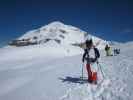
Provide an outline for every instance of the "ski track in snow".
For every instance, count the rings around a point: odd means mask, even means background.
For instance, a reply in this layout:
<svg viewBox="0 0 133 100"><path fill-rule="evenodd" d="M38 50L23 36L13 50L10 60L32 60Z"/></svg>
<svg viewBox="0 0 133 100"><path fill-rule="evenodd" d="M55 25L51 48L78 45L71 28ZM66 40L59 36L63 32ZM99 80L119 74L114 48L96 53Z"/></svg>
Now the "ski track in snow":
<svg viewBox="0 0 133 100"><path fill-rule="evenodd" d="M102 99L105 98L105 97L102 97L105 95L101 95L104 93L105 94L104 92L107 92L108 91L107 87L108 88L110 82L109 80L105 80L100 86L98 85L99 86L90 84L86 83L88 84L84 84L80 85L82 84L77 85L74 87L69 89L64 96L61 97L60 100L74 100L72 99L77 100L105 100L111 98L108 96L112 96L111 95L110 93L112 92L108 92L107 96L106 96L106 99Z"/></svg>
<svg viewBox="0 0 133 100"><path fill-rule="evenodd" d="M6 59L8 60L3 62L1 59L0 66L0 99L3 100L132 100L133 96L133 91L132 93L133 87L132 83L133 81L133 62L132 64L133 59L132 48L128 48L130 49L125 49L121 51L121 54L117 56L107 57L106 57L102 55L101 59L99 61L101 65L104 72L105 78L101 83L101 79L98 83L98 85L90 84L85 81L83 83L79 82L79 78L81 75L81 55L74 56L70 57L48 58L47 59L42 57L35 59L28 59L26 60L20 59L16 62L13 60ZM101 77L101 73L98 73L99 77ZM84 76L86 76L86 72L84 72Z"/></svg>

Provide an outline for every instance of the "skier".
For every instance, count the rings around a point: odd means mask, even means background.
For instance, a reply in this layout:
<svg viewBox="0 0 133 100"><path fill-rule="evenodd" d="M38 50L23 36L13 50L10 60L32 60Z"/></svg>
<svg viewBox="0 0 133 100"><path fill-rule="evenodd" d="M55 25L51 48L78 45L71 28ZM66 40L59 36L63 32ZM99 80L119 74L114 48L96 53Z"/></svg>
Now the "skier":
<svg viewBox="0 0 133 100"><path fill-rule="evenodd" d="M93 42L91 38L90 40L86 40L85 45L86 43L86 48L84 49L84 53L82 59L83 63L86 59L86 67L88 75L88 82L97 84L97 73L92 71L91 66L91 64L95 63L98 59L100 56L99 50L93 45Z"/></svg>

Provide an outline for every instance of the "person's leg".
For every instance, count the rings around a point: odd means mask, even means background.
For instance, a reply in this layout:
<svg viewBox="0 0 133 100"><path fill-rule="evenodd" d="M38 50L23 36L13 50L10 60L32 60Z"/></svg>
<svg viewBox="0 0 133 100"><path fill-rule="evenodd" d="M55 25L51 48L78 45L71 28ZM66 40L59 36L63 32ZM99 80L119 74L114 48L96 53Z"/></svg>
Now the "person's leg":
<svg viewBox="0 0 133 100"><path fill-rule="evenodd" d="M92 82L91 77L92 77L92 73L91 69L90 64L86 64L86 66L88 77L88 81L91 82Z"/></svg>

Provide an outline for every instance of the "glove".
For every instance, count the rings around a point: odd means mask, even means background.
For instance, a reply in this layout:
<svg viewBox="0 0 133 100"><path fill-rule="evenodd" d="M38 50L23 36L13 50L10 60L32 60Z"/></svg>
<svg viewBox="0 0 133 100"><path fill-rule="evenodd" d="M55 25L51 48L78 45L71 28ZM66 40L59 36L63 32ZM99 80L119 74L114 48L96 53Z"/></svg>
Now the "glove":
<svg viewBox="0 0 133 100"><path fill-rule="evenodd" d="M98 60L97 59L96 63L99 64Z"/></svg>

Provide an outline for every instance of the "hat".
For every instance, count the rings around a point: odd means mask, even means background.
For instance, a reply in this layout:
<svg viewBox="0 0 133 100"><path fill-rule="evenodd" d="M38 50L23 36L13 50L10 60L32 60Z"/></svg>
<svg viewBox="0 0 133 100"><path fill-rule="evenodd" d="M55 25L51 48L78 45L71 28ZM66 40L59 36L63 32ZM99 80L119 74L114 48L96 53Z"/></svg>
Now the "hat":
<svg viewBox="0 0 133 100"><path fill-rule="evenodd" d="M87 44L85 45L92 45L93 43L92 39L88 40L87 39L85 43Z"/></svg>

